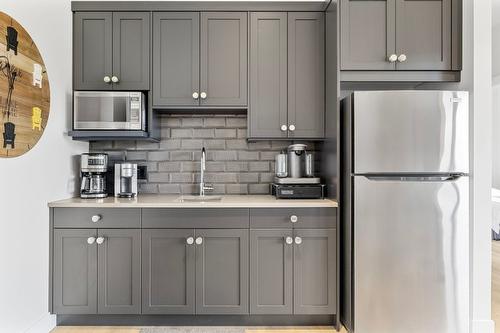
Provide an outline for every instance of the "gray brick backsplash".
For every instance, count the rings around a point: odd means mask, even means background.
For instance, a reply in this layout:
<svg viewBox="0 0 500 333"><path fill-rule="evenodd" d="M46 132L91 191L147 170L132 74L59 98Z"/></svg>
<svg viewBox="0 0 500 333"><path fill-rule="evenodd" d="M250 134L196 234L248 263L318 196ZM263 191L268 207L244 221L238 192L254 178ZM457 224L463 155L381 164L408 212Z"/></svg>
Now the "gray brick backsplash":
<svg viewBox="0 0 500 333"><path fill-rule="evenodd" d="M139 182L139 193L186 194L198 194L199 188L201 146L207 149L206 177L205 181L214 185L214 194L266 194L270 192L269 183L274 179L274 156L294 142L290 140L272 140L247 141L247 118L243 115L161 115L161 142L133 141L105 141L91 142L90 151L98 152L103 151L113 155L126 156L128 160L141 160L140 165L146 165L148 169L148 180ZM311 142L305 142L311 152L319 146Z"/></svg>

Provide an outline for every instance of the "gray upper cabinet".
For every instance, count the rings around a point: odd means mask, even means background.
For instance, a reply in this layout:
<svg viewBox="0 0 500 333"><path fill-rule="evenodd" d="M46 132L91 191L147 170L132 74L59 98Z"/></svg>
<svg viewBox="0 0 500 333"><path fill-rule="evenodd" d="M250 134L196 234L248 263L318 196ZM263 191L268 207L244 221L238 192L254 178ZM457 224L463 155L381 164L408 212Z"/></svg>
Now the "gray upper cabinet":
<svg viewBox="0 0 500 333"><path fill-rule="evenodd" d="M159 12L153 15L153 103L156 108L220 107L247 107L247 12Z"/></svg>
<svg viewBox="0 0 500 333"><path fill-rule="evenodd" d="M149 90L150 58L150 12L115 12L113 15L113 75L119 80L112 83L115 90Z"/></svg>
<svg viewBox="0 0 500 333"><path fill-rule="evenodd" d="M336 314L336 229L299 229L294 231L295 235L294 256L294 314Z"/></svg>
<svg viewBox="0 0 500 333"><path fill-rule="evenodd" d="M250 32L250 96L249 121L249 138L297 138L312 139L324 137L324 100L325 88L324 65L325 30L324 13L320 12L260 13L251 13Z"/></svg>
<svg viewBox="0 0 500 333"><path fill-rule="evenodd" d="M287 72L287 13L254 12L250 14L250 92L249 117L249 136L256 138L262 137L267 138L285 138L289 135L286 129L288 124L287 89L288 89ZM280 129L284 125L284 130Z"/></svg>
<svg viewBox="0 0 500 333"><path fill-rule="evenodd" d="M76 12L74 16L74 90L149 90L150 13L140 12Z"/></svg>
<svg viewBox="0 0 500 333"><path fill-rule="evenodd" d="M324 101L325 92L324 63L325 26L324 21L324 12L290 12L288 16L288 129L290 138L324 138L324 118L325 114Z"/></svg>
<svg viewBox="0 0 500 333"><path fill-rule="evenodd" d="M104 82L104 77L107 76L111 79L112 73L112 45L112 12L79 12L74 14L74 89L79 90L112 90L112 84Z"/></svg>
<svg viewBox="0 0 500 333"><path fill-rule="evenodd" d="M53 312L59 314L93 314L97 313L97 244L95 243L96 229L54 229L53 276ZM93 239L92 245L87 241Z"/></svg>
<svg viewBox="0 0 500 333"><path fill-rule="evenodd" d="M461 75L452 72L461 70L460 56L461 52L461 11L452 8L462 8L458 0L340 0L340 51L341 81L458 81Z"/></svg>
<svg viewBox="0 0 500 333"><path fill-rule="evenodd" d="M201 52L200 95L201 105L212 106L247 106L247 12L202 12L201 16Z"/></svg>
<svg viewBox="0 0 500 333"><path fill-rule="evenodd" d="M293 286L293 237L292 229L279 229L275 230L251 230L250 239L250 314L292 314L293 310L292 296Z"/></svg>
<svg viewBox="0 0 500 333"><path fill-rule="evenodd" d="M195 314L195 256L194 229L144 229L142 236L143 275L142 310L144 314Z"/></svg>
<svg viewBox="0 0 500 333"><path fill-rule="evenodd" d="M199 18L200 14L196 12L159 12L153 14L153 105L158 106L199 106L199 101L199 60Z"/></svg>
<svg viewBox="0 0 500 333"><path fill-rule="evenodd" d="M343 0L340 7L341 43L341 70L395 70L395 63L388 62L388 56L395 53L395 26L396 20L394 6L396 0Z"/></svg>
<svg viewBox="0 0 500 333"><path fill-rule="evenodd" d="M249 314L248 303L249 286L248 282L249 266L249 251L248 230L238 229L196 229L196 236L196 289L196 314Z"/></svg>
<svg viewBox="0 0 500 333"><path fill-rule="evenodd" d="M397 70L451 70L452 63L451 60L452 29L451 16L451 0L396 0L396 54L400 57L405 54L406 60L397 62Z"/></svg>
<svg viewBox="0 0 500 333"><path fill-rule="evenodd" d="M140 229L99 229L97 241L98 247L98 314L139 314L141 310L141 233Z"/></svg>

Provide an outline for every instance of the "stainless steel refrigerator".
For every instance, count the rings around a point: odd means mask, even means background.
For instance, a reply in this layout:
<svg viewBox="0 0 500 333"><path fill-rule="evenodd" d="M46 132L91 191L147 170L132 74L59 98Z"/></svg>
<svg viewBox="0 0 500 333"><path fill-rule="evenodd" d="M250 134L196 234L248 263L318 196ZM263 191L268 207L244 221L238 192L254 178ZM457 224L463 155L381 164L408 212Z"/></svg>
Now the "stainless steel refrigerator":
<svg viewBox="0 0 500 333"><path fill-rule="evenodd" d="M469 119L467 92L446 91L371 91L353 93L341 101L341 198L341 320L352 333L468 333L469 319Z"/></svg>

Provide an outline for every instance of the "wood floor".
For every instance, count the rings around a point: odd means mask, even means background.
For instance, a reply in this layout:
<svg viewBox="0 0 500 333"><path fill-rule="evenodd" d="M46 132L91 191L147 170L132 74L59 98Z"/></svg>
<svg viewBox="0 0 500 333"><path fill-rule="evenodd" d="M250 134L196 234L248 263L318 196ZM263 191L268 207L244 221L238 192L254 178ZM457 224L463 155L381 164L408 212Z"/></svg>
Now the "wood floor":
<svg viewBox="0 0 500 333"><path fill-rule="evenodd" d="M496 333L500 333L500 241L493 241L492 248L492 317L496 324ZM57 327L51 333L140 333L140 327ZM267 328L255 328L247 330L247 333L301 333L305 332L310 333L331 333L336 332L332 329L324 328L310 329L298 328L277 329ZM345 333L344 329L340 332Z"/></svg>

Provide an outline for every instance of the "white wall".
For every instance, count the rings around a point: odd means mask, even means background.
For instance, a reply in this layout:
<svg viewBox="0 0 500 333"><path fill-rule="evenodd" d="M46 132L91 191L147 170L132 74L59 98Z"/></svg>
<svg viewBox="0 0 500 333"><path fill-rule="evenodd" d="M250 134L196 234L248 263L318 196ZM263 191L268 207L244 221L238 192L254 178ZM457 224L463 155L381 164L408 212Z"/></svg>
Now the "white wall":
<svg viewBox="0 0 500 333"><path fill-rule="evenodd" d="M72 66L71 53L71 39L72 27L70 5L70 0L29 0L15 1L1 1L0 10L10 15L26 29L37 45L47 68L51 91L51 110L47 127L41 139L33 149L23 156L11 159L0 159L0 249L0 332L34 332L46 333L54 324L54 317L48 315L48 215L47 202L73 195L77 167L72 156L88 149L87 144L72 142L64 133L70 125L71 79Z"/></svg>

